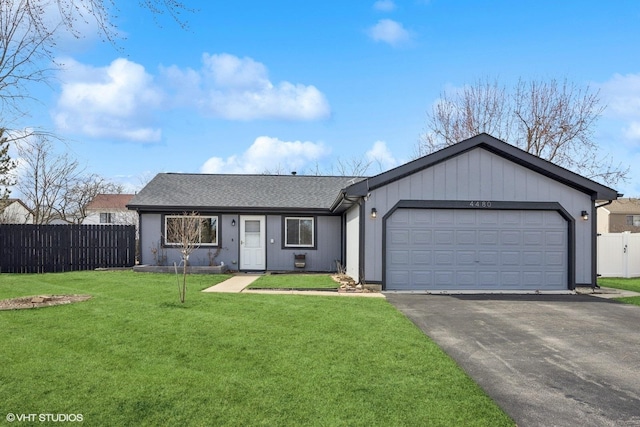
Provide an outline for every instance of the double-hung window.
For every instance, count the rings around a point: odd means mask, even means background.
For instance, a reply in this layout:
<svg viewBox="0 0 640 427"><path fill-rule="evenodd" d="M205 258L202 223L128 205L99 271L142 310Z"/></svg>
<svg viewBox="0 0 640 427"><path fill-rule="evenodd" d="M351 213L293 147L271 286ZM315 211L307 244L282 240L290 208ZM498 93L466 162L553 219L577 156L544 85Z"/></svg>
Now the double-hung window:
<svg viewBox="0 0 640 427"><path fill-rule="evenodd" d="M218 246L218 216L185 215L165 215L165 245L181 246L185 238L189 239L191 242L201 246Z"/></svg>
<svg viewBox="0 0 640 427"><path fill-rule="evenodd" d="M627 225L636 226L636 227L640 227L640 215L627 215L626 217L626 221Z"/></svg>
<svg viewBox="0 0 640 427"><path fill-rule="evenodd" d="M285 232L285 247L315 247L315 219L312 217L286 217L284 222Z"/></svg>
<svg viewBox="0 0 640 427"><path fill-rule="evenodd" d="M113 223L113 217L112 213L100 213L100 223L103 224L108 224Z"/></svg>

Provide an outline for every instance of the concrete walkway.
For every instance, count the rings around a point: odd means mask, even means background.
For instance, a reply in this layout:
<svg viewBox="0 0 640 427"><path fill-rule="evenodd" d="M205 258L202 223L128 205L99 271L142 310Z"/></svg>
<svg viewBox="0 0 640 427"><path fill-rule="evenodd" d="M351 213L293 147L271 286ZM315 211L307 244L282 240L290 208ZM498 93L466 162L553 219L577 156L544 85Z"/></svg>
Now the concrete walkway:
<svg viewBox="0 0 640 427"><path fill-rule="evenodd" d="M602 288L597 288L592 291L586 292L580 292L584 294L597 297L606 299L610 299L626 297L640 296L640 293L632 291L617 289L613 288L601 287Z"/></svg>
<svg viewBox="0 0 640 427"><path fill-rule="evenodd" d="M260 277L262 275L254 275L238 274L218 284L203 290L202 292L214 292L233 293L237 293L241 292L248 286Z"/></svg>
<svg viewBox="0 0 640 427"><path fill-rule="evenodd" d="M202 292L208 292L213 293L217 292L224 293L247 293L303 295L328 296L352 296L363 297L386 298L382 293L342 292L305 290L263 289L245 289L262 275L252 275L238 274L218 284L203 290Z"/></svg>

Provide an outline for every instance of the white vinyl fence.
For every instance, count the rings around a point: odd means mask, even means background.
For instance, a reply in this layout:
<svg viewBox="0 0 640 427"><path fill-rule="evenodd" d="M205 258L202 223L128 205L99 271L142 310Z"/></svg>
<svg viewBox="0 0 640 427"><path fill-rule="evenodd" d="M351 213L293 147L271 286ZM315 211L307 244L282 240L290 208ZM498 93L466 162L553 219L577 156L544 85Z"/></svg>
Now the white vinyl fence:
<svg viewBox="0 0 640 427"><path fill-rule="evenodd" d="M624 233L608 233L599 235L597 239L598 257L598 274L604 277L621 277L625 278L640 277L640 233L622 232Z"/></svg>

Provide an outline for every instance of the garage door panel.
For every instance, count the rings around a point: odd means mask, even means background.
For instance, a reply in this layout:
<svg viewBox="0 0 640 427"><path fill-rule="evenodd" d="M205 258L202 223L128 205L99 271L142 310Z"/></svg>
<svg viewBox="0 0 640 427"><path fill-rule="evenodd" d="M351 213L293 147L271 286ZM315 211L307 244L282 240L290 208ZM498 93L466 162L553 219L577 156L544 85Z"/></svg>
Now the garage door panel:
<svg viewBox="0 0 640 427"><path fill-rule="evenodd" d="M432 234L431 230L415 230L411 235L411 243L414 244L420 245L425 244L431 244L432 242Z"/></svg>
<svg viewBox="0 0 640 427"><path fill-rule="evenodd" d="M522 233L524 245L536 246L540 246L543 242L545 237L543 231L527 231Z"/></svg>
<svg viewBox="0 0 640 427"><path fill-rule="evenodd" d="M418 268L422 265L431 265L432 263L431 258L432 260L432 252L423 250L415 250L411 252L411 260L412 264Z"/></svg>
<svg viewBox="0 0 640 427"><path fill-rule="evenodd" d="M407 268L410 266L410 250L395 250L389 252L389 258L388 263L389 261L391 267L394 268L396 267Z"/></svg>
<svg viewBox="0 0 640 427"><path fill-rule="evenodd" d="M414 271L411 276L412 280L412 284L416 286L433 286L433 273L430 271L426 271L420 270L418 271Z"/></svg>
<svg viewBox="0 0 640 427"><path fill-rule="evenodd" d="M545 287L544 282L544 273L539 271L525 271L522 276L523 280L523 285L527 287L533 286L537 288Z"/></svg>
<svg viewBox="0 0 640 427"><path fill-rule="evenodd" d="M503 245L521 245L521 231L517 230L504 230L500 232L500 243Z"/></svg>
<svg viewBox="0 0 640 427"><path fill-rule="evenodd" d="M454 245L454 238L455 230L435 230L433 233L434 238L433 240L435 245Z"/></svg>
<svg viewBox="0 0 640 427"><path fill-rule="evenodd" d="M499 263L499 253L496 251L489 251L479 250L478 253L478 260L480 265L485 266L497 266Z"/></svg>
<svg viewBox="0 0 640 427"><path fill-rule="evenodd" d="M455 243L458 245L473 245L473 246L477 245L477 236L475 230L456 230L456 239Z"/></svg>
<svg viewBox="0 0 640 427"><path fill-rule="evenodd" d="M454 275L453 271L449 270L445 271L439 270L434 272L434 285L440 288L454 282Z"/></svg>
<svg viewBox="0 0 640 427"><path fill-rule="evenodd" d="M566 236L564 233L557 231L546 231L545 234L545 244L548 246L565 246L566 242Z"/></svg>
<svg viewBox="0 0 640 427"><path fill-rule="evenodd" d="M385 289L434 290L466 290L567 289L568 273L568 230L567 221L555 211L505 211L485 209L397 209L385 223L387 234Z"/></svg>
<svg viewBox="0 0 640 427"><path fill-rule="evenodd" d="M457 257L456 261L457 265L460 265L475 266L477 258L477 256L476 251L468 251L460 250L458 251L457 252Z"/></svg>
<svg viewBox="0 0 640 427"><path fill-rule="evenodd" d="M521 252L517 251L502 251L501 254L501 263L502 265L506 265L519 266L521 263Z"/></svg>
<svg viewBox="0 0 640 427"><path fill-rule="evenodd" d="M478 243L481 245L494 245L498 244L499 238L499 234L498 230L480 230L477 232L478 238Z"/></svg>
<svg viewBox="0 0 640 427"><path fill-rule="evenodd" d="M495 271L479 271L477 275L478 282L477 285L481 288L489 288L493 287L498 283L500 283L499 276L499 272L494 270Z"/></svg>
<svg viewBox="0 0 640 427"><path fill-rule="evenodd" d="M457 270L456 273L456 282L463 286L477 286L477 272L473 271Z"/></svg>
<svg viewBox="0 0 640 427"><path fill-rule="evenodd" d="M538 251L528 251L523 253L523 265L528 266L544 266L543 260L544 256L542 252Z"/></svg>
<svg viewBox="0 0 640 427"><path fill-rule="evenodd" d="M455 264L455 252L452 250L445 251L434 251L434 266L451 266Z"/></svg>
<svg viewBox="0 0 640 427"><path fill-rule="evenodd" d="M409 238L410 234L409 230L405 229L406 230L392 230L389 235L391 244L394 245L407 245L411 242Z"/></svg>

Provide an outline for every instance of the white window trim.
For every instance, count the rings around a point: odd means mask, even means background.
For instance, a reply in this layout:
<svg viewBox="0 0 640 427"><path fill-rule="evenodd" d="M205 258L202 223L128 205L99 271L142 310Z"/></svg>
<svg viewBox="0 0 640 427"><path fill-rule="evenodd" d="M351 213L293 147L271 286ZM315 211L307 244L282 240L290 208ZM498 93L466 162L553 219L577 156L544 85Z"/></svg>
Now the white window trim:
<svg viewBox="0 0 640 427"><path fill-rule="evenodd" d="M284 235L284 246L291 248L311 248L315 247L315 217L284 217L284 228L285 226ZM288 220L311 220L311 229L312 233L311 238L311 244L291 244L287 241L288 231Z"/></svg>
<svg viewBox="0 0 640 427"><path fill-rule="evenodd" d="M198 218L203 219L215 219L216 240L215 242L207 243L198 242L199 246L213 247L218 246L219 236L219 220L218 215L198 215ZM166 235L167 233L167 220L171 218L188 218L194 216L188 215L165 215L164 220L164 242L165 246L178 247L182 244L175 242L169 242ZM199 236L202 236L201 232Z"/></svg>

